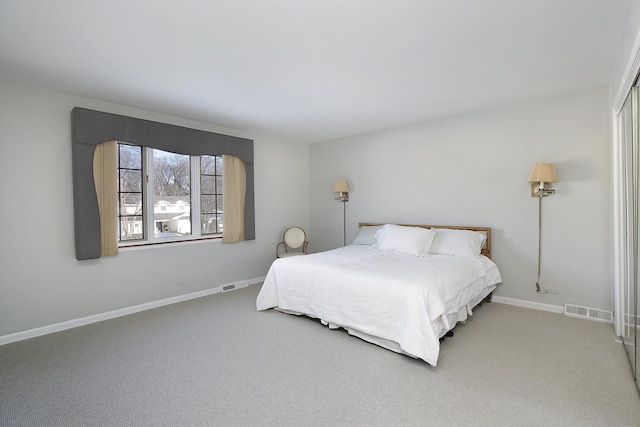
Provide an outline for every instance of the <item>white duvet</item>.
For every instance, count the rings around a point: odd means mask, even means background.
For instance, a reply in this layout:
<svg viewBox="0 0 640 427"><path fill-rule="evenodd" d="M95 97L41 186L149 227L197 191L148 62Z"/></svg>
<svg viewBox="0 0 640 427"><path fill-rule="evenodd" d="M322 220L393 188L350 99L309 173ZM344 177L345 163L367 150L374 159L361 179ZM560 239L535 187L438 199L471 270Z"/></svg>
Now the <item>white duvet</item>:
<svg viewBox="0 0 640 427"><path fill-rule="evenodd" d="M462 309L485 290L502 281L496 265L483 255L477 258L436 255L422 258L378 251L362 245L350 246L305 256L278 259L272 264L257 299L257 310L274 308L318 318L324 322L396 343L403 352L422 359L435 367L439 354L439 337L453 327L447 316Z"/></svg>

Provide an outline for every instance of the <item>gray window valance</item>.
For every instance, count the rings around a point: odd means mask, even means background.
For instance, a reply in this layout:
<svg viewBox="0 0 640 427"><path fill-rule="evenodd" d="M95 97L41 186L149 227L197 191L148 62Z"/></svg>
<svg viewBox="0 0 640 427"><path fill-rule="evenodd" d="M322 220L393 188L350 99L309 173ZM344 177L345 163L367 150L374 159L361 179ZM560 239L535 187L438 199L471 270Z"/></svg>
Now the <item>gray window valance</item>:
<svg viewBox="0 0 640 427"><path fill-rule="evenodd" d="M81 260L99 258L101 251L100 219L93 173L93 160L95 147L102 142L115 140L187 155L216 155L229 154L240 158L244 163L246 171L246 186L244 218L245 222L245 240L255 240L254 180L254 157L252 140L173 125L75 107L72 111L72 152L76 259Z"/></svg>

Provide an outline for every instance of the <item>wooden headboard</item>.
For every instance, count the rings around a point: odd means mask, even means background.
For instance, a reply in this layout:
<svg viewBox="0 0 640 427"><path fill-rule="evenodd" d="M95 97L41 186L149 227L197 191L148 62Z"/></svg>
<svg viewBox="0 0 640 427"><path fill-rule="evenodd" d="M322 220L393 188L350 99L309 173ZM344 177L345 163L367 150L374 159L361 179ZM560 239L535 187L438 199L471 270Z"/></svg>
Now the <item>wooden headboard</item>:
<svg viewBox="0 0 640 427"><path fill-rule="evenodd" d="M485 257L491 258L491 227L461 226L455 226L427 225L405 224L395 224L402 226L417 227L430 229L433 228L442 228L475 231L486 234L487 237L484 245L481 251L481 254L487 256ZM386 224L384 223L359 223L359 227L368 226L378 226Z"/></svg>

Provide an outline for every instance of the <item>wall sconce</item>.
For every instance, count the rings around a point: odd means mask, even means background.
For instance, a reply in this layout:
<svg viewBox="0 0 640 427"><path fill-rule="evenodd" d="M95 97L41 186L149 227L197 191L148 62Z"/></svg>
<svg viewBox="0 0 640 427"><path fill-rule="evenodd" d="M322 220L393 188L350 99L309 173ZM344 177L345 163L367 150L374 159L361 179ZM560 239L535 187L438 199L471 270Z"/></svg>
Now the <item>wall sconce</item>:
<svg viewBox="0 0 640 427"><path fill-rule="evenodd" d="M343 203L343 245L346 246L346 204L349 200L349 189L346 180L342 179L334 181L333 190L334 193L339 193L339 196L335 197L335 200Z"/></svg>
<svg viewBox="0 0 640 427"><path fill-rule="evenodd" d="M333 192L336 193L340 193L340 195L339 196L335 198L335 200L343 202L348 202L349 198L349 189L346 180L342 179L340 179L335 181L333 188Z"/></svg>
<svg viewBox="0 0 640 427"><path fill-rule="evenodd" d="M538 256L537 279L535 286L537 294L544 294L552 292L552 288L540 288L541 254L542 219L542 198L556 193L554 189L547 188L546 184L557 182L557 175L554 167L552 163L535 163L530 173L528 182L531 183L531 197L538 197Z"/></svg>
<svg viewBox="0 0 640 427"><path fill-rule="evenodd" d="M546 183L553 183L557 182L557 177L555 169L552 163L535 163L530 173L528 182L531 183L531 193L532 197L544 197L555 193L555 190L546 187Z"/></svg>

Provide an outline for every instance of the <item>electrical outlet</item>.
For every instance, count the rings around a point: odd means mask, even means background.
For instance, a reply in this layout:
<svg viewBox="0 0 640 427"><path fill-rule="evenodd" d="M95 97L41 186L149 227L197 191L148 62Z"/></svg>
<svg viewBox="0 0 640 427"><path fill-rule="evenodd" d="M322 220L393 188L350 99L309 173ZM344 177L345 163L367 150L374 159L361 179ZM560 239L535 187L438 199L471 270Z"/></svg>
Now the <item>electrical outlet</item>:
<svg viewBox="0 0 640 427"><path fill-rule="evenodd" d="M182 280L178 280L177 283L178 286L186 286L188 283L189 282L185 279L180 279Z"/></svg>
<svg viewBox="0 0 640 427"><path fill-rule="evenodd" d="M539 292L538 290L538 295L543 296L547 294L556 294L557 292L555 288L544 287L540 287Z"/></svg>

